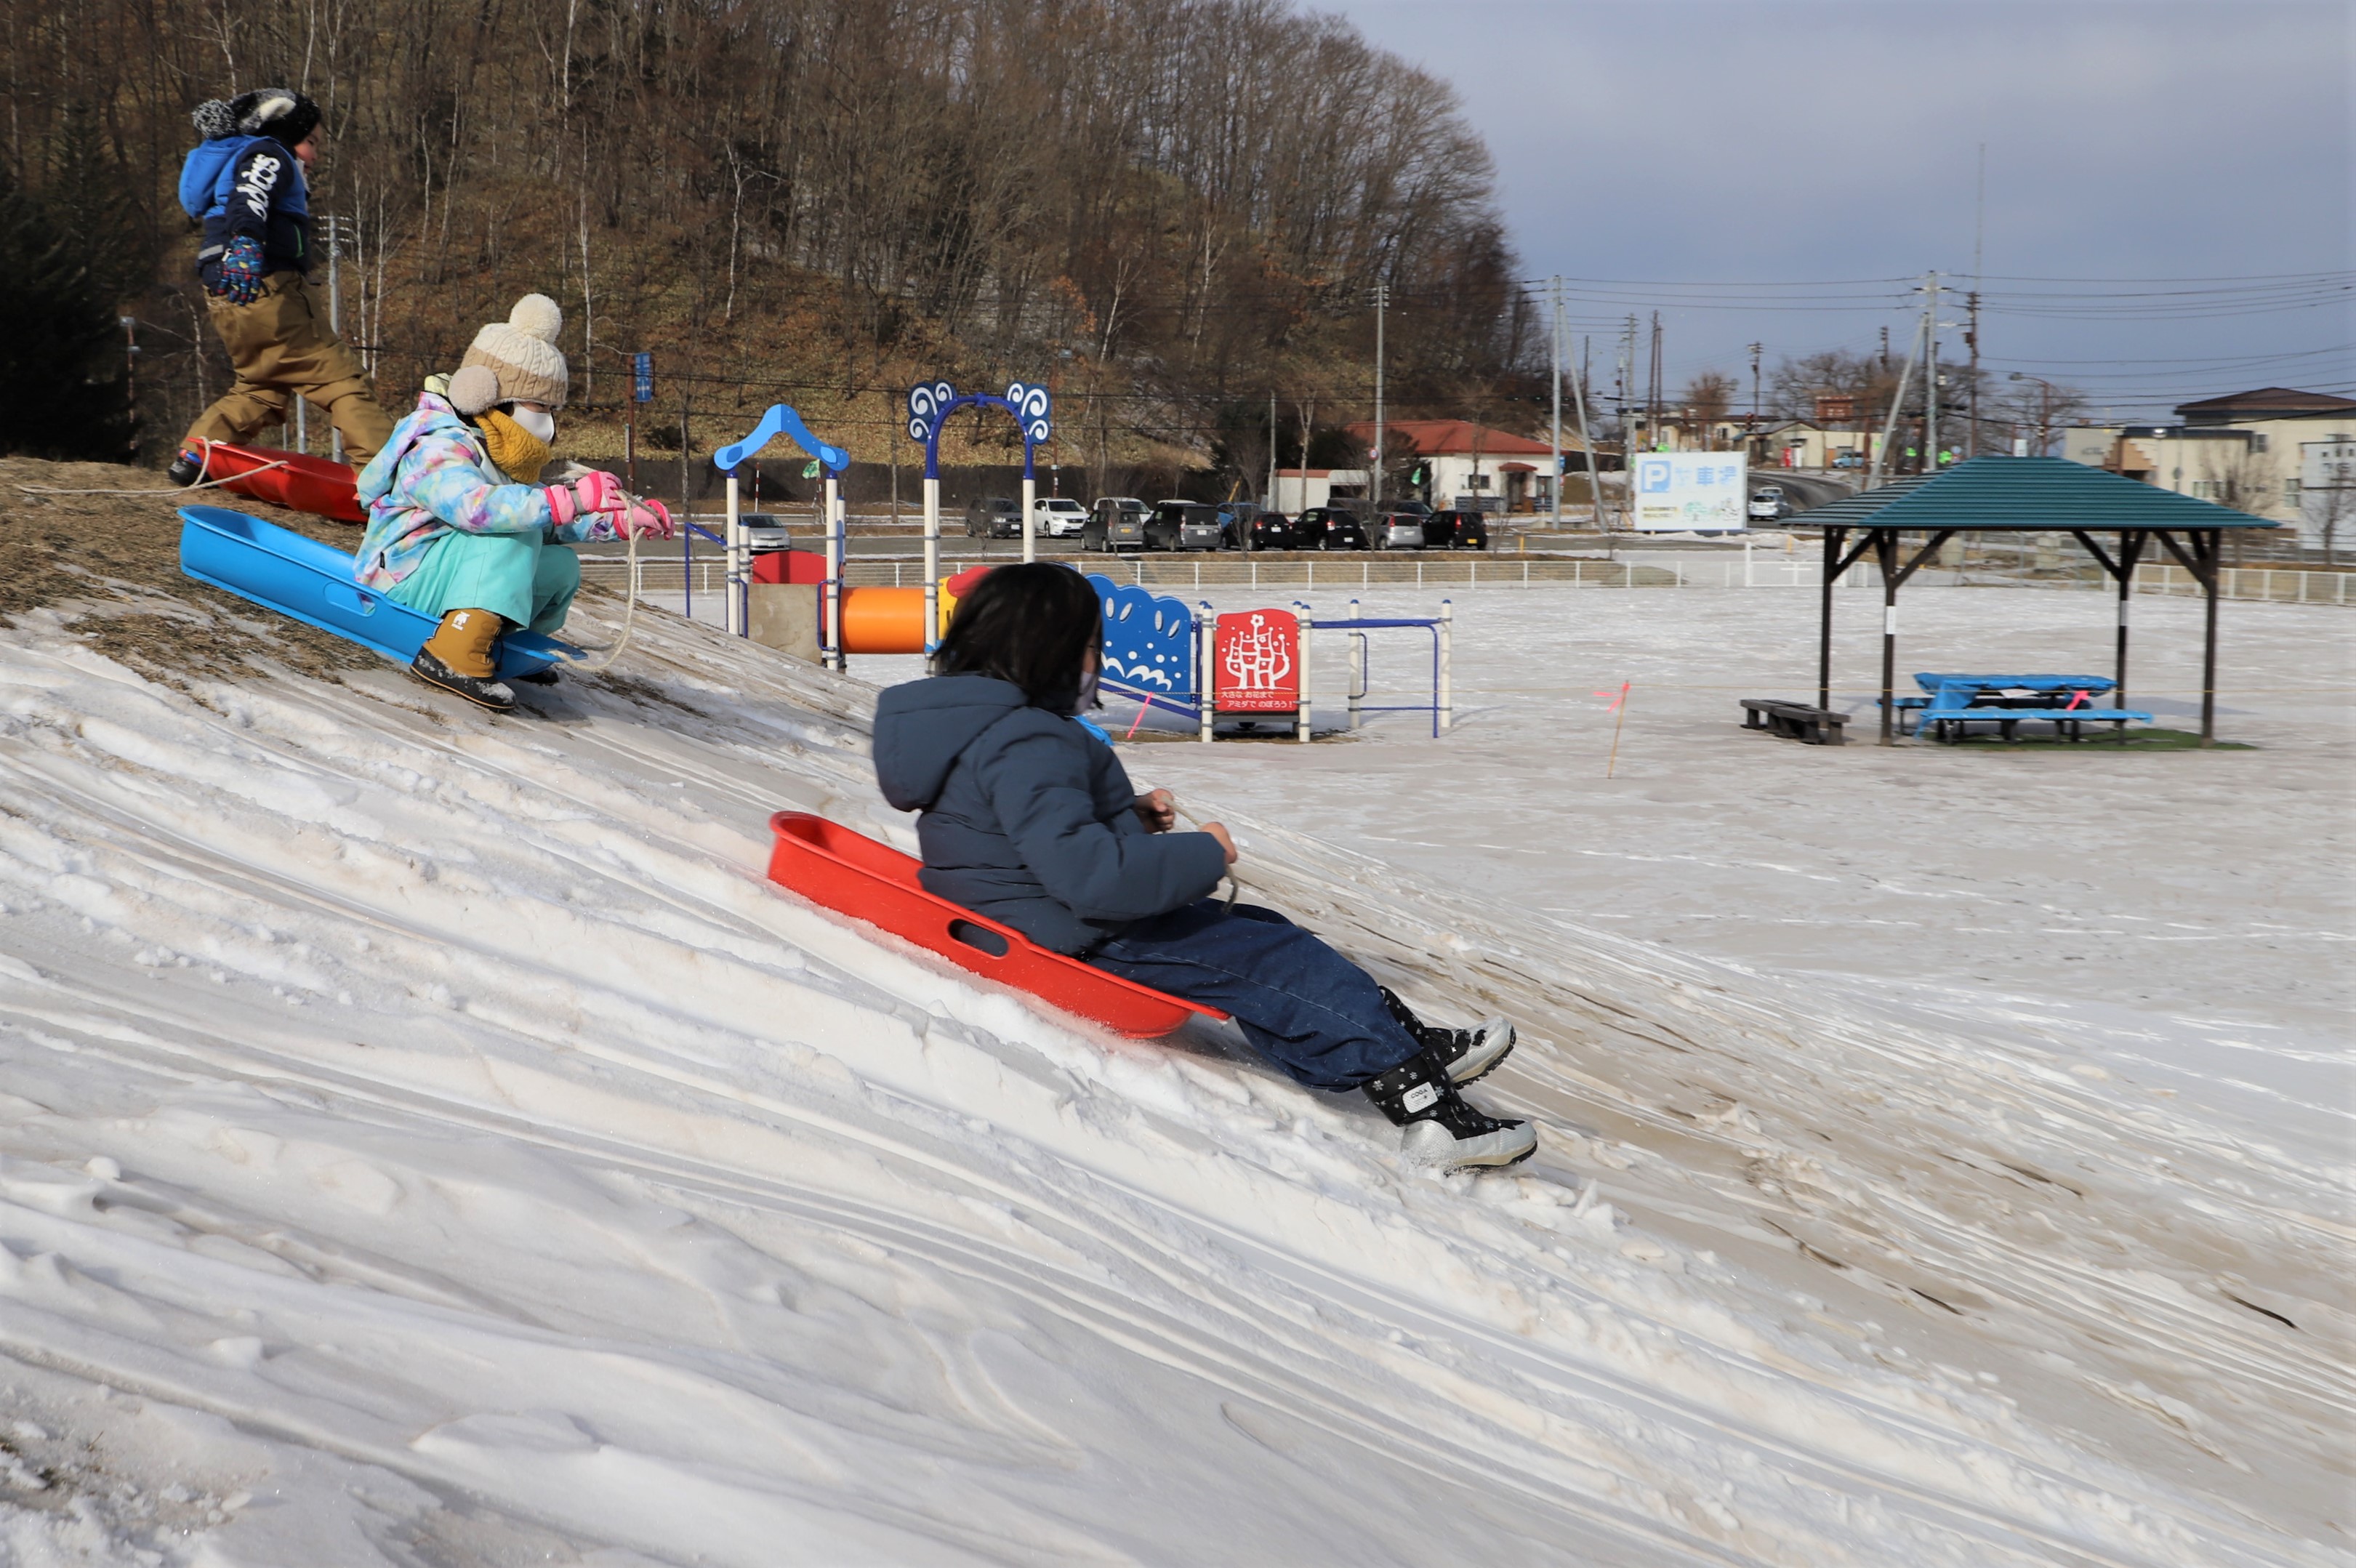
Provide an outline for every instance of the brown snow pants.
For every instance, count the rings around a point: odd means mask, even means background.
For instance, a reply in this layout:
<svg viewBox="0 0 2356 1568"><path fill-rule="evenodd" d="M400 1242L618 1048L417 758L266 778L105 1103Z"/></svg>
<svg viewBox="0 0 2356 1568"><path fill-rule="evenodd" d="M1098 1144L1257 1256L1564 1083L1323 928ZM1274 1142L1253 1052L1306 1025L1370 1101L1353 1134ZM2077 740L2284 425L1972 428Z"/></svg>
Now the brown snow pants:
<svg viewBox="0 0 2356 1568"><path fill-rule="evenodd" d="M267 276L262 295L245 305L217 297L209 298L209 317L231 360L237 378L229 392L205 410L187 433L184 447L206 440L243 444L262 430L285 422L298 394L321 410L343 436L346 457L357 467L365 465L390 437L393 424L371 396L357 357L330 330L299 272L279 271Z"/></svg>

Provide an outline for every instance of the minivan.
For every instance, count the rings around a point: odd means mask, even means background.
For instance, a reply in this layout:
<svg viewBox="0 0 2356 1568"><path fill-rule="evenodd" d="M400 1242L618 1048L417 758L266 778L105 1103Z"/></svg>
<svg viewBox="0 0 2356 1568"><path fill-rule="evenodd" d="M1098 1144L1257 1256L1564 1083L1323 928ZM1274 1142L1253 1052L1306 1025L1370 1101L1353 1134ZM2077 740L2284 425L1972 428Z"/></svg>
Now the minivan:
<svg viewBox="0 0 2356 1568"><path fill-rule="evenodd" d="M1080 536L1081 550L1115 553L1124 550L1144 550L1146 546L1145 523L1149 510L1140 499L1114 497L1097 499Z"/></svg>
<svg viewBox="0 0 2356 1568"><path fill-rule="evenodd" d="M1217 551L1221 545L1221 530L1216 509L1202 503L1167 499L1156 505L1146 525L1146 547L1179 551Z"/></svg>

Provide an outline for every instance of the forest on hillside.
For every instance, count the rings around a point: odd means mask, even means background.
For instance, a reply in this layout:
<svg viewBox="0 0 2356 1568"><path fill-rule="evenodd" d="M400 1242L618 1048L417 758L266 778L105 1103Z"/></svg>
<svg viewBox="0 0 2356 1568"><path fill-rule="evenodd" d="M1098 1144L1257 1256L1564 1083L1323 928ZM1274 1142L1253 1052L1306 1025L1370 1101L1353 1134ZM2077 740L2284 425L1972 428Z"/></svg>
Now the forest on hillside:
<svg viewBox="0 0 2356 1568"><path fill-rule="evenodd" d="M396 407L522 292L545 291L565 306L578 429L626 396L626 355L648 350L673 451L682 398L701 413L691 441L700 449L742 410L791 401L868 460L883 460L904 417L897 395L919 377L980 390L1045 380L1057 398L1057 461L1096 472L1140 464L1254 471L1266 462L1269 398L1278 399L1283 459L1297 462L1303 425L1332 430L1371 411L1376 287L1387 287L1388 403L1396 414L1504 409L1541 351L1493 197L1491 160L1444 82L1366 44L1347 23L1272 0L0 0L6 34L0 173L137 325L141 457L152 463L227 376L189 270L196 241L173 196L195 103L257 85L294 85L320 102L328 133L312 200L346 235L337 277L346 338L366 346L383 398ZM967 441L966 457L1002 461L1012 426Z"/></svg>

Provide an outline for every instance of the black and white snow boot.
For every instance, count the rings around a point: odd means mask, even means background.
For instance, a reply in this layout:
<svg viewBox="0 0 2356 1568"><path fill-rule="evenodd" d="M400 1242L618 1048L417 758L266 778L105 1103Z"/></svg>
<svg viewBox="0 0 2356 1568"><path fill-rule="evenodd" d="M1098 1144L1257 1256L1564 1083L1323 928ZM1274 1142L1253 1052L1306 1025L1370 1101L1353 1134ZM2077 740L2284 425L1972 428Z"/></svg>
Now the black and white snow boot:
<svg viewBox="0 0 2356 1568"><path fill-rule="evenodd" d="M1514 1048L1516 1038L1515 1027L1502 1015L1493 1015L1472 1029L1447 1029L1426 1025L1388 987L1377 987L1390 1015L1447 1068L1451 1081L1461 1087L1477 1080L1496 1068Z"/></svg>
<svg viewBox="0 0 2356 1568"><path fill-rule="evenodd" d="M1393 1123L1402 1128L1400 1150L1407 1160L1450 1169L1509 1165L1527 1157L1536 1148L1536 1131L1526 1122L1490 1117L1465 1101L1447 1077L1446 1069L1427 1052L1378 1076L1364 1086L1366 1094Z"/></svg>
<svg viewBox="0 0 2356 1568"><path fill-rule="evenodd" d="M204 475L204 462L196 453L184 450L177 454L166 471L166 476L171 484L183 488L196 484Z"/></svg>
<svg viewBox="0 0 2356 1568"><path fill-rule="evenodd" d="M488 710L499 713L510 712L517 704L512 690L496 679L476 678L454 671L429 649L422 649L410 667L411 673L421 681L451 693Z"/></svg>

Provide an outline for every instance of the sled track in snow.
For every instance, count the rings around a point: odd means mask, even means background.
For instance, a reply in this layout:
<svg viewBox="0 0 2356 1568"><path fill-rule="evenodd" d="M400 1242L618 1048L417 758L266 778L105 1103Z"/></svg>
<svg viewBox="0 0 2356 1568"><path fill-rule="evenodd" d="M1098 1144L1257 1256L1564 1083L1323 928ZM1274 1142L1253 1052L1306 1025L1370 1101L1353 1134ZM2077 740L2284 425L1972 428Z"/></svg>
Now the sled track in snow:
<svg viewBox="0 0 2356 1568"><path fill-rule="evenodd" d="M1490 1084L1554 1129L1537 1169L1502 1184L1401 1181L1369 1143L1370 1124L1198 1052L1176 1058L1188 1099L1126 1106L1167 1161L1226 1192L1154 1185L1098 1119L1121 1112L1131 1057L770 891L740 853L776 805L842 811L866 781L847 690L798 671L762 688L685 629L657 627L649 649L759 692L666 714L668 736L632 723L634 697L580 695L558 725L451 725L405 689L296 687L252 701L240 725L114 684L118 712L89 694L74 725L10 731L0 770L77 876L135 902L120 929L218 907L310 933L318 967L380 988L349 1026L386 1030L391 976L511 986L517 1002L428 1015L459 1047L437 1058L334 1037L345 1015L307 982L305 1012L273 1010L259 967L220 939L230 1031L178 980L142 981L54 920L35 972L0 974L0 1017L142 1079L316 1098L325 1118L402 1133L490 1137L714 1207L856 1239L998 1293L1462 1493L1514 1493L1523 1519L1558 1520L1569 1559L1807 1561L1820 1514L1774 1514L1746 1490L1729 1517L1764 1509L1766 1540L1711 1517L1681 1477L1749 1475L1883 1507L1879 1543L1923 1542L1922 1561L2116 1563L2322 1561L2210 1489L2186 1503L2051 1431L1958 1414L1957 1397L1848 1364L1759 1327L1796 1285L1877 1301L1921 1297L1922 1334L2051 1347L2130 1334L2136 1365L2174 1360L2279 1400L2283 1413L2221 1414L2190 1444L2236 1461L2294 1412L2345 1412L2347 1380L2308 1336L2186 1292L2169 1209L2136 1211L2155 1157L2211 1187L2211 1225L2303 1249L2343 1245L2323 1180L2249 1158L2178 1110L2122 1116L2030 1053L1874 1013L1812 1014L1786 989L1537 919L1496 914L1319 842L1256 828L1255 882L1410 984L1515 1014L1529 1044ZM444 1310L525 1324L497 1295L296 1227L223 1219L232 1207L191 1192L170 1204L266 1251ZM760 1148L856 1150L900 1185L1005 1209L1035 1246L761 1165ZM1691 1299L1537 1205L1542 1247L1492 1235L1542 1187L1593 1201L1595 1179L1671 1245L1628 1241L1691 1272ZM1400 1436L1399 1381L1367 1359L1389 1335L1423 1348L1434 1402L1494 1402L1430 1435ZM416 886L386 879L386 846L336 827L334 864L308 861L340 814L365 809L412 833L451 870ZM1336 1237L1381 1219L1464 1232L1390 1262L1310 1246L1323 1204ZM719 1039L825 1040L861 1081L830 1087L781 1043L776 1071L740 1075ZM190 1383L170 1394L323 1446L347 1440L240 1395ZM680 972L675 1031L661 1032L631 943L701 956ZM1999 1216L1989 1195L2067 1193L2043 1245ZM1224 1102L1316 1131L1313 1161L1212 1112ZM522 869L535 876L511 930L468 914ZM1804 1420L1751 1404L1777 1386L1849 1430L1811 1444ZM396 1446L350 1444L349 1455L446 1487L449 1474ZM1906 1467L1937 1462L1968 1472L2000 1460L2018 1478L1983 1490ZM2146 1521L2107 1536L2069 1500L2113 1498ZM775 993L776 1029L755 1029L729 991ZM1549 1326L1585 1312L1633 1338L1565 1338ZM691 767L698 812L663 806L653 787ZM129 1353L83 1374L127 1387L155 1376ZM286 804L256 768L341 801ZM974 1092L996 1094L988 1132L958 1133ZM213 770L174 779L166 759L209 745ZM555 943L576 929L613 951L607 961ZM1285 1210L1259 1217L1219 1205L1248 1191ZM363 931L380 945L362 963L331 946ZM1528 1305L1495 1308L1464 1294L1490 1285ZM20 1355L65 1362L36 1336L14 1338ZM724 1133L734 1162L691 1146ZM1402 1275L1416 1259L1465 1279ZM1700 1263L1722 1247L1748 1276ZM712 1354L640 1345L650 1360ZM2132 1402L2136 1374L2102 1369Z"/></svg>

